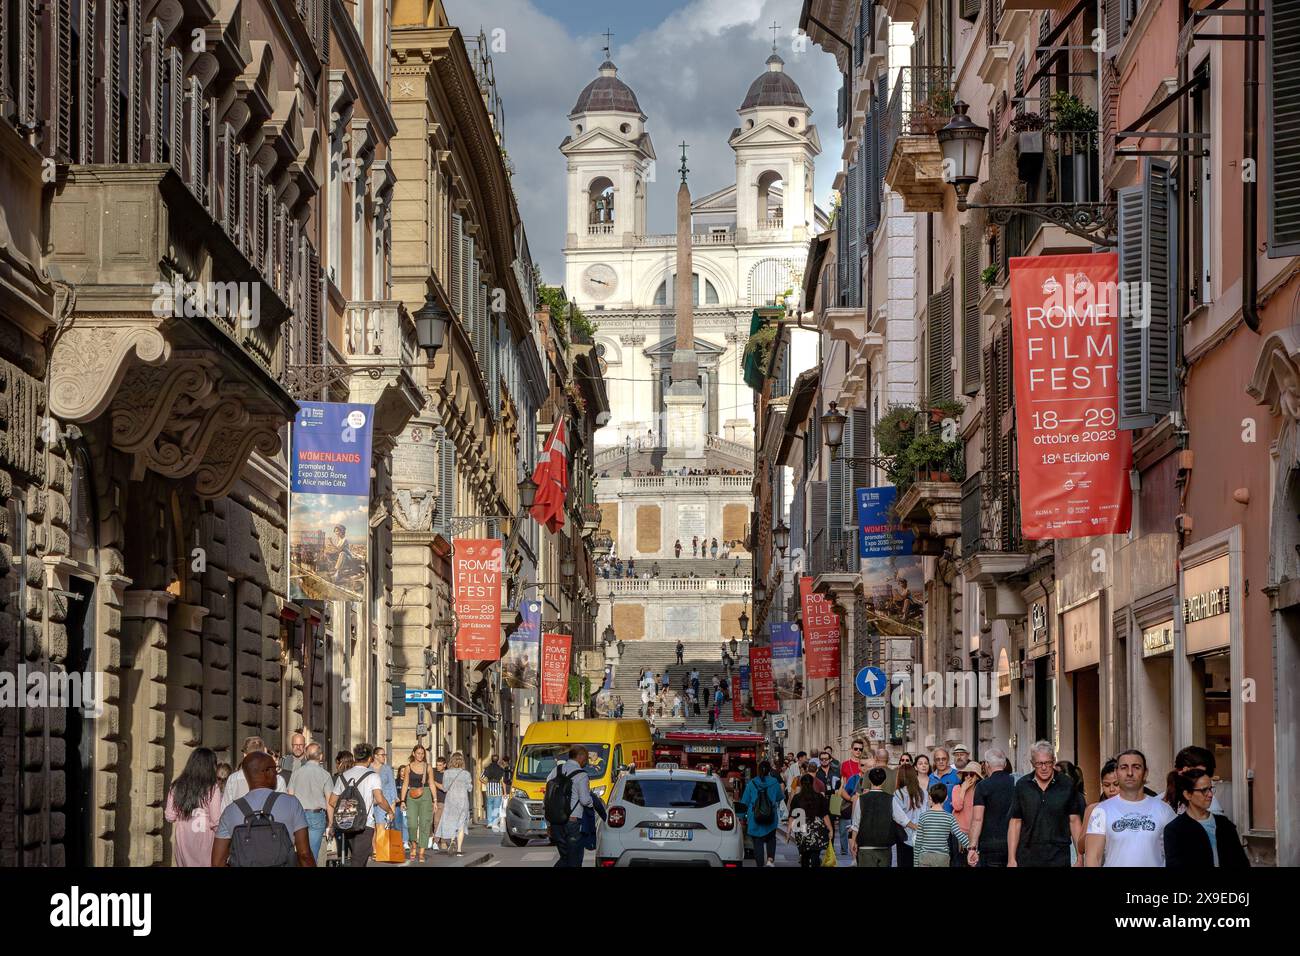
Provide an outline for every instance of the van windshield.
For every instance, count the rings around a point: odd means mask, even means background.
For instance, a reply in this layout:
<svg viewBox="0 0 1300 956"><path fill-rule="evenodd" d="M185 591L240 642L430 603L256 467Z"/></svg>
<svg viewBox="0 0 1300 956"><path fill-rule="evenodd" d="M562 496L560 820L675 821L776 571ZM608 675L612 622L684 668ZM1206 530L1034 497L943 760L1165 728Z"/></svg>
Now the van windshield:
<svg viewBox="0 0 1300 956"><path fill-rule="evenodd" d="M567 742L527 744L522 749L514 779L535 782L545 781L558 764L562 764L567 758L568 751L574 744ZM585 769L590 778L597 779L604 777L607 768L610 749L609 744L584 743L589 755L589 760Z"/></svg>

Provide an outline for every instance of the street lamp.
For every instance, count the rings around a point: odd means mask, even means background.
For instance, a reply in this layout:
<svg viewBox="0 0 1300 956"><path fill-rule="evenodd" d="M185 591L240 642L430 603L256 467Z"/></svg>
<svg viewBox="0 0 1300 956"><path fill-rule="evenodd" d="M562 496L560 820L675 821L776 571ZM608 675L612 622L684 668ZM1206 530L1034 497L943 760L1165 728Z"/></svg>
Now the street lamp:
<svg viewBox="0 0 1300 956"><path fill-rule="evenodd" d="M760 580L756 585L754 591L754 600L756 604L761 604L765 602L767 595L765 584Z"/></svg>
<svg viewBox="0 0 1300 956"><path fill-rule="evenodd" d="M576 565L572 555L567 555L560 561L560 572L562 577L566 583L570 583L576 572Z"/></svg>
<svg viewBox="0 0 1300 956"><path fill-rule="evenodd" d="M1115 234L1116 204L1107 202L986 204L968 202L967 197L971 186L978 181L987 128L977 125L968 115L969 105L958 98L953 107L953 117L936 134L942 155L946 179L953 184L956 194L958 211L963 212L970 208L987 210L990 223L1005 226L1016 214L1027 214L1098 245L1117 246Z"/></svg>
<svg viewBox="0 0 1300 956"><path fill-rule="evenodd" d="M526 475L517 483L517 488L519 496L521 511L526 512L530 511L533 507L538 487L531 477Z"/></svg>
<svg viewBox="0 0 1300 956"><path fill-rule="evenodd" d="M416 327L418 346L425 351L430 363L434 360L436 353L444 344L449 319L449 315L441 306L432 292L428 292L423 306L416 311L413 317Z"/></svg>
<svg viewBox="0 0 1300 956"><path fill-rule="evenodd" d="M829 403L828 411L821 418L825 443L831 450L833 457L842 444L846 416L837 410L837 403L833 401Z"/></svg>
<svg viewBox="0 0 1300 956"><path fill-rule="evenodd" d="M773 535L775 545L781 555L782 559L785 558L787 549L789 544L789 529L782 520L774 530Z"/></svg>
<svg viewBox="0 0 1300 956"><path fill-rule="evenodd" d="M611 624L606 626L602 633L602 643L606 645L607 647L616 643L617 639L616 634Z"/></svg>
<svg viewBox="0 0 1300 956"><path fill-rule="evenodd" d="M970 187L978 180L987 129L976 124L968 115L968 105L959 99L954 105L954 114L948 123L936 133L942 154L945 168L956 191L958 212L965 211L967 207L967 197Z"/></svg>

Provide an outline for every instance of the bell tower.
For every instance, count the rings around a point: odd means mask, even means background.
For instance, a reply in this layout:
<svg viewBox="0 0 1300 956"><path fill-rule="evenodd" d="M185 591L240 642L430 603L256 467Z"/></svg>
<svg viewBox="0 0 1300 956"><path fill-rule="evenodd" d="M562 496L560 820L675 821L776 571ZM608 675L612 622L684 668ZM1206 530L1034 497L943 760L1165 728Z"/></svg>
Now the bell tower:
<svg viewBox="0 0 1300 956"><path fill-rule="evenodd" d="M559 148L568 160L566 248L620 248L634 236L644 234L646 222L646 187L655 153L645 126L647 117L641 110L635 94L618 76L617 66L608 57L599 68L599 76L584 88L568 117L572 127Z"/></svg>

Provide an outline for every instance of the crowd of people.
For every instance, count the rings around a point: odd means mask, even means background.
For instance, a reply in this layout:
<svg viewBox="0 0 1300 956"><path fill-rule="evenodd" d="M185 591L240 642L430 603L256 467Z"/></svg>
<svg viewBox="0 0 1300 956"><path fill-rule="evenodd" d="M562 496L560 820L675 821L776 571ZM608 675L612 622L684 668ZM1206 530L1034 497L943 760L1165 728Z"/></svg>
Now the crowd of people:
<svg viewBox="0 0 1300 956"><path fill-rule="evenodd" d="M1057 760L1050 743L1038 741L1031 750L1031 771L1016 776L1004 749L990 748L976 761L965 744L918 754L902 753L893 764L886 748L869 749L863 740L852 741L851 756L840 762L828 746L811 760L806 752L785 754L779 770L766 761L746 785L742 800L758 866L774 865L777 834L797 847L802 867L837 865L837 854L865 867L998 867L1039 866L1237 868L1250 866L1237 829L1215 800L1215 760L1210 750L1192 745L1178 752L1162 795L1149 788L1147 759L1139 750L1127 749L1099 769L1100 799L1087 805L1083 772L1069 761ZM774 817L762 812L768 802L780 810Z"/></svg>
<svg viewBox="0 0 1300 956"><path fill-rule="evenodd" d="M721 659L725 673L712 675L710 687L702 688L699 667L684 667L684 644L679 641L676 649L678 666L682 667L681 679L677 690L673 690L671 667L660 674L647 669L638 680L641 701L637 716L653 721L667 717L702 716L701 706L706 707L710 731L720 726L723 706L732 700L733 689L731 676L735 661L726 643L721 644ZM621 696L614 701L614 717L622 717L624 708Z"/></svg>
<svg viewBox="0 0 1300 956"><path fill-rule="evenodd" d="M196 748L167 793L163 815L172 826L172 859L175 866L368 866L372 861L425 863L428 853L464 856L464 841L472 819L475 782L461 751L430 761L426 747L417 743L405 763L393 770L384 747L361 743L335 754L333 771L326 769L323 749L300 733L292 736L289 753L271 752L260 736L246 738L238 767L220 762L211 748ZM504 800L510 785L510 760L493 754L478 777L485 796L486 821L493 830L504 831Z"/></svg>

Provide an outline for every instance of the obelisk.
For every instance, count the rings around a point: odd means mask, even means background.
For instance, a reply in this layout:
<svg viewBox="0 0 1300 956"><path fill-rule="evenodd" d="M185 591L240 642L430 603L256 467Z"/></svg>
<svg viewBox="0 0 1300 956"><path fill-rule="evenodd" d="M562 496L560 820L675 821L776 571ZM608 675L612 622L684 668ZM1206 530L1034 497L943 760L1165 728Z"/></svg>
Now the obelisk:
<svg viewBox="0 0 1300 956"><path fill-rule="evenodd" d="M677 195L676 238L676 276L674 290L675 318L675 338L671 369L671 384L664 399L668 425L668 447L664 462L667 468L698 466L704 450L704 412L705 398L699 383L699 364L694 342L693 323L694 284L692 259L691 198L687 181L686 146L682 143L681 183Z"/></svg>

